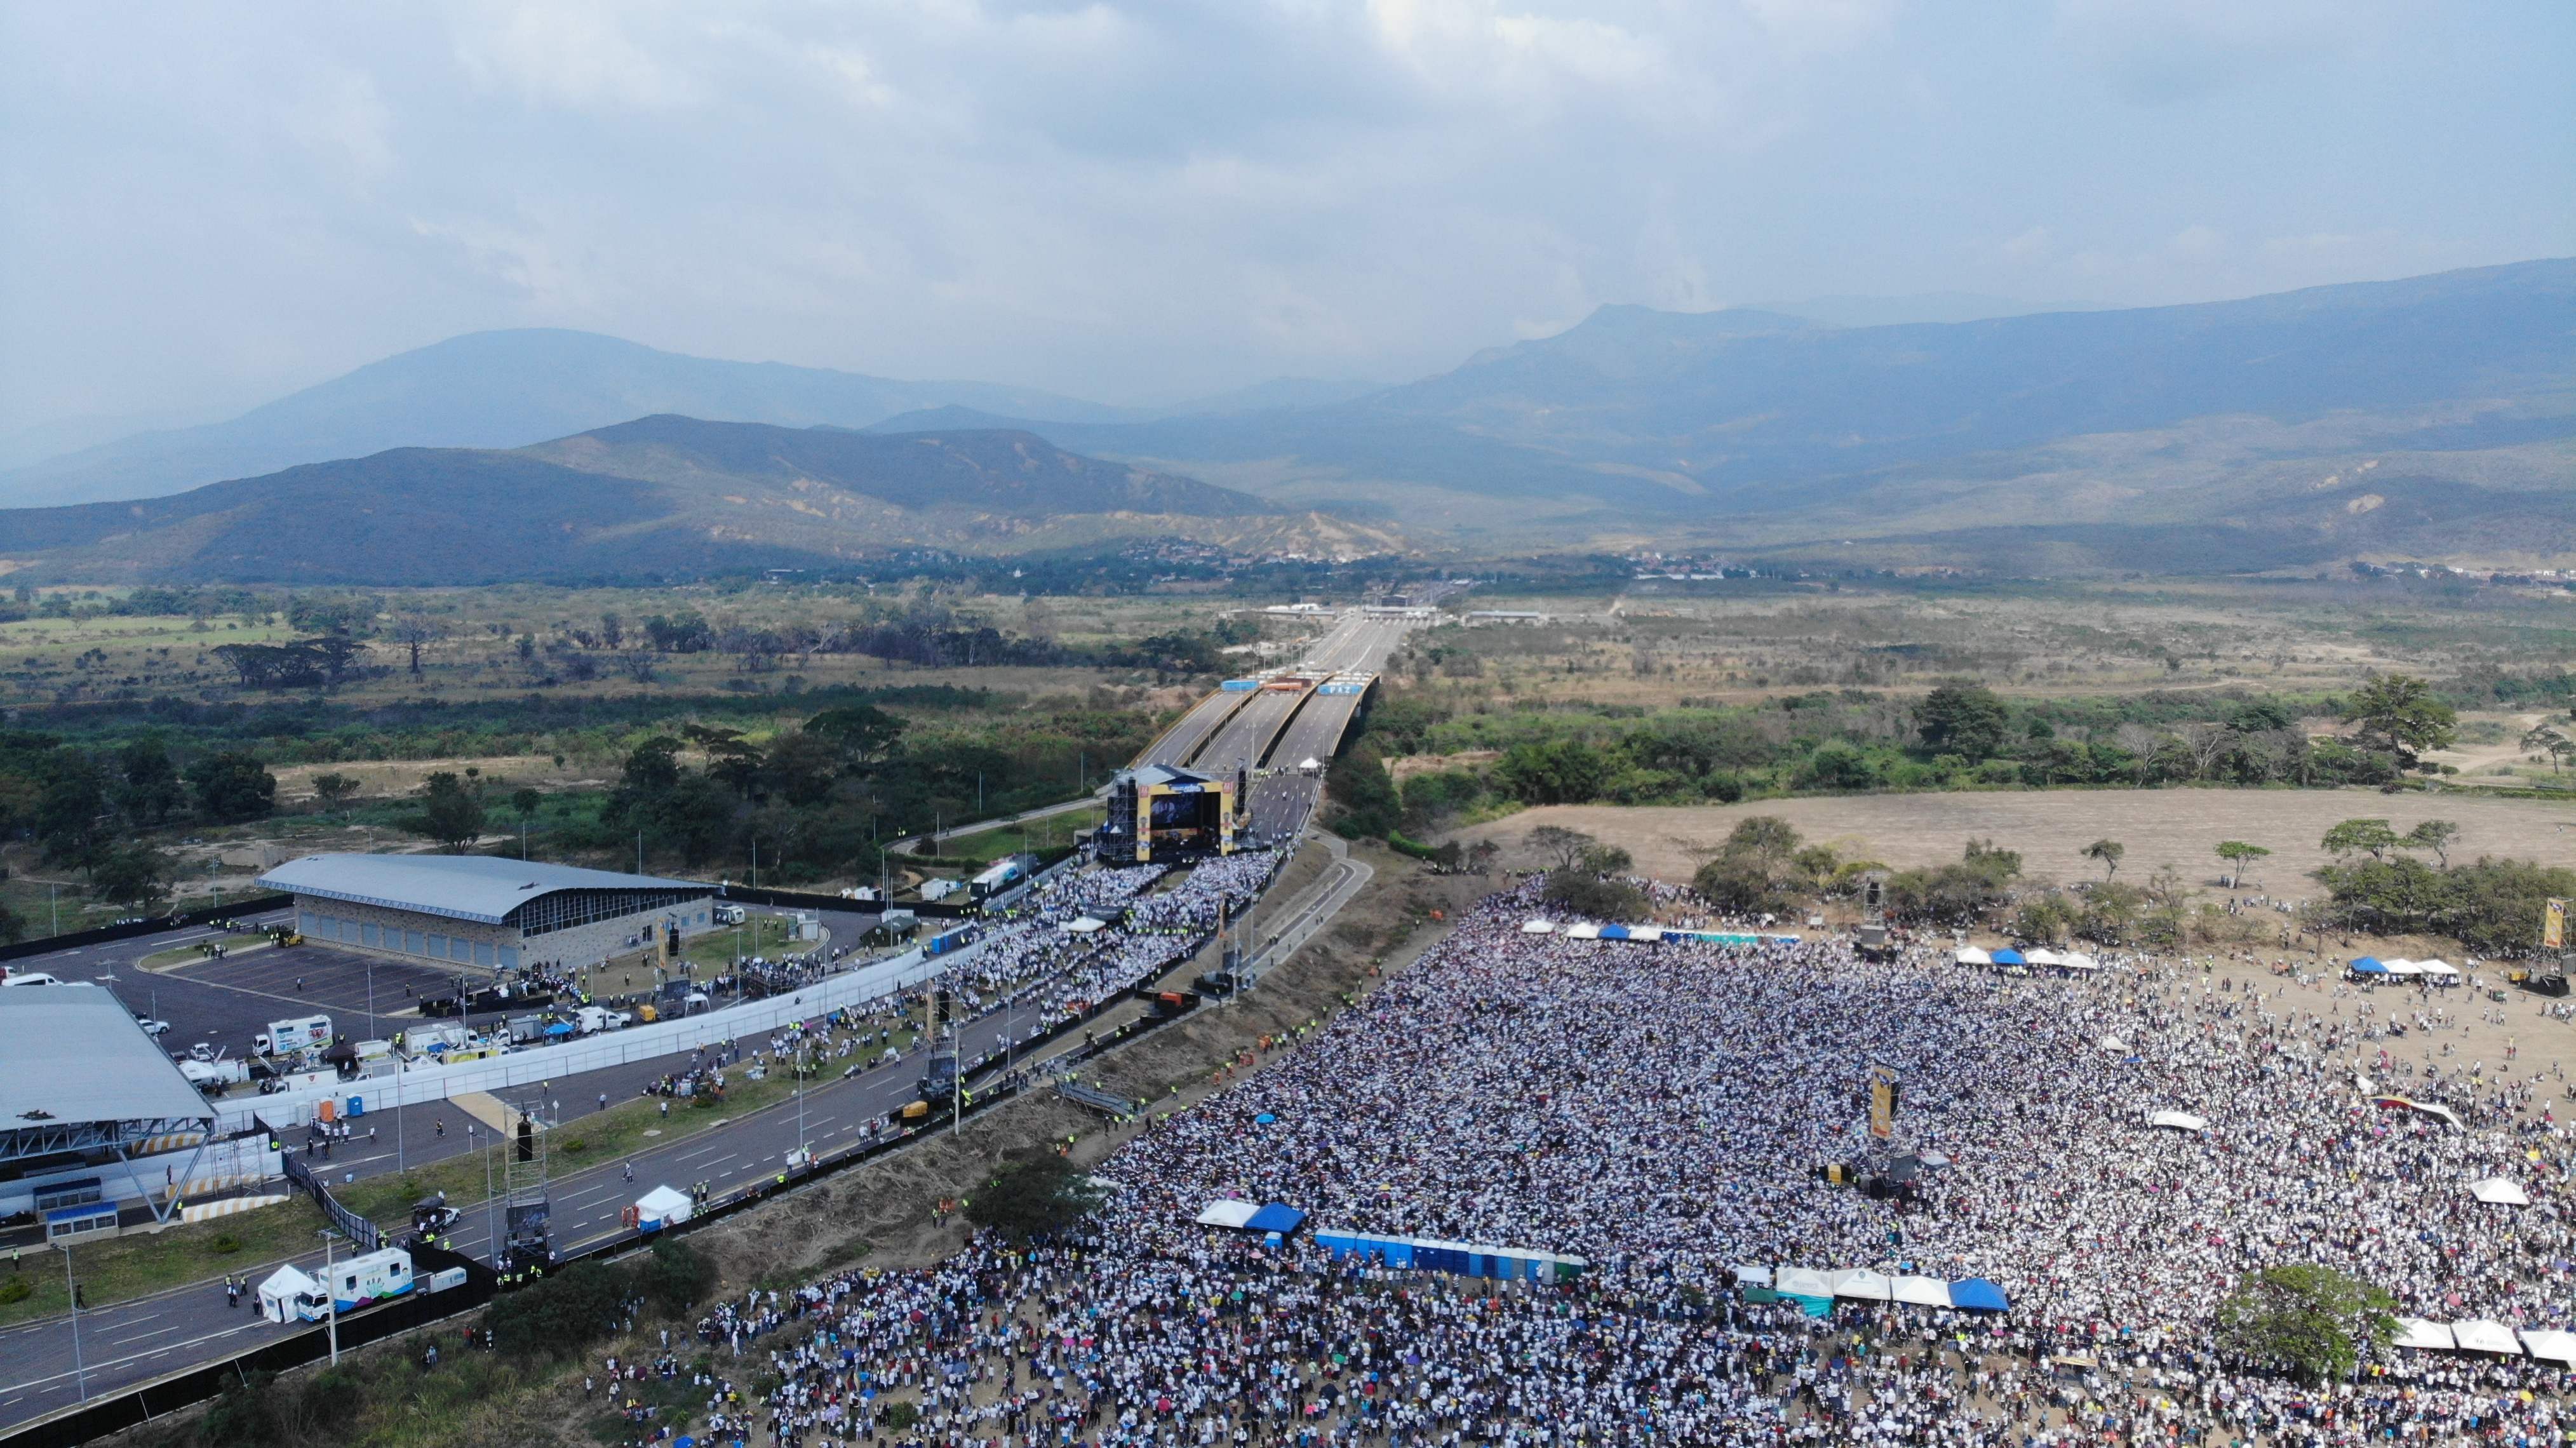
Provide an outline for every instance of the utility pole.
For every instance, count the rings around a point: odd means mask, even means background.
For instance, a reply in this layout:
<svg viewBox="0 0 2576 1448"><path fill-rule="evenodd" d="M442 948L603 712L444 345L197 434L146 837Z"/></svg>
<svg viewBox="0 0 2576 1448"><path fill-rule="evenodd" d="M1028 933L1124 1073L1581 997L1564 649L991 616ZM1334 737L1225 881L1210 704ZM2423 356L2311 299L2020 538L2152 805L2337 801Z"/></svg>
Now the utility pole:
<svg viewBox="0 0 2576 1448"><path fill-rule="evenodd" d="M86 1403L85 1367L83 1363L79 1332L79 1291L73 1275L71 1242L67 1240L61 1244L66 1273L67 1298L71 1305L71 1326L73 1353L75 1358L76 1386L79 1400Z"/></svg>
<svg viewBox="0 0 2576 1448"><path fill-rule="evenodd" d="M338 1233L326 1228L318 1230L325 1242L325 1271L322 1284L326 1301L326 1323L331 1364L336 1367L339 1361L336 1328L337 1311L335 1290L331 1282L332 1264L332 1244Z"/></svg>
<svg viewBox="0 0 2576 1448"><path fill-rule="evenodd" d="M643 833L639 828L637 835L636 873L640 875L644 873L644 856Z"/></svg>

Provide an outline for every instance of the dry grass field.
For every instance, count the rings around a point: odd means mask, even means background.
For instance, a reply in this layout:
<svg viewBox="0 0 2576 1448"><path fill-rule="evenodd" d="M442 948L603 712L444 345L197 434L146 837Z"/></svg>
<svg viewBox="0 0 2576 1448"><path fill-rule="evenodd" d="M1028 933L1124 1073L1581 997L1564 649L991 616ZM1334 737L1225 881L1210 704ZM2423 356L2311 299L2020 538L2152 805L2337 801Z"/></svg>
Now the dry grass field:
<svg viewBox="0 0 2576 1448"><path fill-rule="evenodd" d="M1956 861L1969 838L1988 839L2022 852L2028 878L2064 882L2098 877L2099 869L2076 853L2092 841L2109 837L2126 845L2121 878L2138 879L2169 863L2189 880L2214 888L2220 869L2212 848L2222 840L2247 840L2275 852L2248 872L2246 889L2293 900L2317 893L2308 873L2329 860L2318 841L2333 824L2350 817L2388 818L2401 833L2427 817L2454 821L2462 830L2450 856L2455 861L2490 854L2576 868L2576 809L2524 800L2382 795L2375 791L2174 789L1974 792L1790 798L1726 806L1661 807L1571 806L1535 808L1457 832L1462 841L1492 838L1514 859L1527 863L1519 843L1532 828L1551 824L1582 831L1631 851L1640 873L1667 880L1687 880L1705 854L1742 819L1755 814L1784 817L1810 840L1832 845L1845 855L1904 868Z"/></svg>

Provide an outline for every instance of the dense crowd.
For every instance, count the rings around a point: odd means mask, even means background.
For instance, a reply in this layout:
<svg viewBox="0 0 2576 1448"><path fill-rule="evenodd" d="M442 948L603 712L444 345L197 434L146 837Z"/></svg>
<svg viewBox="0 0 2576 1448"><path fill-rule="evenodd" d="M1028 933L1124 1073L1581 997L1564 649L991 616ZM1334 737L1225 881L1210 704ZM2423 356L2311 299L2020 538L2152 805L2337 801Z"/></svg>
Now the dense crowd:
<svg viewBox="0 0 2576 1448"><path fill-rule="evenodd" d="M759 1442L979 1445L1596 1445L1612 1443L2558 1442L2567 1381L2554 1364L2399 1350L2372 1354L2355 1381L2317 1386L2218 1350L2211 1315L2246 1272L2291 1261L2334 1265L2391 1291L2410 1315L2566 1327L2572 1241L2555 1071L2446 1055L2458 1026L2428 1002L2321 981L2235 984L2186 960L2116 958L2091 977L2015 978L1956 965L1930 947L1872 964L1831 938L1750 948L1573 940L1519 930L1536 897L1527 888L1488 900L1418 962L1251 1074L1145 1131L1096 1171L1109 1199L1068 1241L1017 1248L989 1237L927 1271L862 1271L726 1304L699 1323L720 1429ZM1590 1266L1566 1285L1493 1284L1333 1257L1301 1233L1281 1243L1195 1224L1201 1206L1223 1197L1297 1205L1321 1225L1579 1254ZM1747 1291L1738 1267L1864 1268L1998 1282L2013 1302L2001 1315L1847 1301L1822 1318ZM1930 1162L1914 1199L1881 1200L1826 1180L1823 1167L1872 1158L1860 1091L1872 1065L1901 1075L1896 1151ZM2495 1174L2524 1186L2532 1206L2485 1206L2465 1187ZM2455 1110L2464 1125L2378 1099L2402 1066L2406 1096ZM2149 1127L2167 1109L2206 1118L2200 1133Z"/></svg>

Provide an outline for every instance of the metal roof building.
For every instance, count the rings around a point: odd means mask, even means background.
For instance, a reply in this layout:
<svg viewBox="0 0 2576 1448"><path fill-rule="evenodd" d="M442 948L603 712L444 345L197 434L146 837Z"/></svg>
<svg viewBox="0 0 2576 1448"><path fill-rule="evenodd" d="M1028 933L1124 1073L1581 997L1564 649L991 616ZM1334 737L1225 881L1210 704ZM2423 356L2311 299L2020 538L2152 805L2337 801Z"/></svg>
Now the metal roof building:
<svg viewBox="0 0 2576 1448"><path fill-rule="evenodd" d="M87 1161L124 1159L203 1145L217 1114L109 990L95 985L63 984L0 988L0 1169L15 1177L37 1174Z"/></svg>
<svg viewBox="0 0 2576 1448"><path fill-rule="evenodd" d="M482 856L331 854L303 857L263 874L261 885L297 896L299 928L309 939L365 950L494 968L517 968L525 951L574 965L592 963L662 931L681 936L710 927L712 886L698 882Z"/></svg>

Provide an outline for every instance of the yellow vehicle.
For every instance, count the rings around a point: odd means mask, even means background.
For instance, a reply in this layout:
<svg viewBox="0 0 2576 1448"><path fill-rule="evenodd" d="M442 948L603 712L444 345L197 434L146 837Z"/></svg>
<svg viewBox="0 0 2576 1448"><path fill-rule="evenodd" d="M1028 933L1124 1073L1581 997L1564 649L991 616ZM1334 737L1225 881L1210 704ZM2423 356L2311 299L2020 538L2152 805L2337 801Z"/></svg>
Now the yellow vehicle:
<svg viewBox="0 0 2576 1448"><path fill-rule="evenodd" d="M916 1122L926 1119L930 1111L929 1105L926 1101L916 1100L902 1108L900 1115L905 1122Z"/></svg>
<svg viewBox="0 0 2576 1448"><path fill-rule="evenodd" d="M658 1020L658 1014L655 1007L650 1004L644 1004L637 1007L636 1014L638 1021L642 1023L650 1023Z"/></svg>

